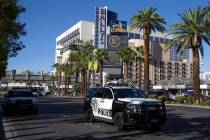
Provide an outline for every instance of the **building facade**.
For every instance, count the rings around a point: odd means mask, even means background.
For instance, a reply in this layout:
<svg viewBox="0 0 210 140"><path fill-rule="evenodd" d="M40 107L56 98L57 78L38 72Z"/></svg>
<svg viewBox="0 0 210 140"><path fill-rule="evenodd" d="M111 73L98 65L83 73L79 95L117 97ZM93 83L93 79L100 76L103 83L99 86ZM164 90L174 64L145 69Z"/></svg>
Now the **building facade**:
<svg viewBox="0 0 210 140"><path fill-rule="evenodd" d="M119 61L117 56L117 52L119 49L128 47L127 23L126 21L122 21L118 19L118 14L115 12L108 9L108 7L96 7L95 12L95 18L96 16L95 25L95 33L94 35L95 49L100 48L104 48L108 50L109 58L109 60L104 60L103 70L106 75L108 75L107 79L112 79L121 78L122 76L122 65Z"/></svg>
<svg viewBox="0 0 210 140"><path fill-rule="evenodd" d="M55 60L55 64L58 63L64 63L68 57L69 54L71 50L71 46L75 45L79 45L81 39L83 41L93 40L94 38L94 23L92 22L84 21L80 21L74 25L67 30L56 38L56 49Z"/></svg>
<svg viewBox="0 0 210 140"><path fill-rule="evenodd" d="M166 36L166 34L158 32L152 32L150 38L150 43L149 58L150 56L149 74L150 84L152 85L156 85L160 83L160 81L169 80L173 79L175 77L179 77L187 79L191 79L192 77L192 62L190 58L190 51L189 49L185 49L183 53L177 52L177 46L173 47L171 47L166 53L165 48L165 43L169 42L171 38L170 36ZM142 46L144 46L143 33L144 32L140 32L133 30L128 32L129 44L128 46L131 48ZM137 67L135 62L133 66L130 71L133 78L136 77L136 69ZM144 74L143 63L142 64L141 68L142 70L142 79ZM143 80L142 80L142 84L143 84Z"/></svg>
<svg viewBox="0 0 210 140"><path fill-rule="evenodd" d="M119 49L128 47L132 48L142 46L144 46L143 33L136 30L128 30L127 22L118 19L118 14L108 9L108 7L95 7L95 23L86 21L81 21L76 24L60 35L56 39L56 52L55 63L64 63L68 57L71 52L74 51L75 47L74 45L78 45L80 40L86 41L87 40L93 40L95 49L104 48L108 50L109 60L104 60L103 71L108 79L113 79L122 78L123 70L123 66L119 61L117 56L117 52ZM150 81L151 85L156 85L162 80L169 80L175 76L177 76L190 79L192 76L192 64L190 54L190 50L186 49L181 53L177 52L177 46L171 47L169 51L165 52L165 44L171 40L171 37L166 35L159 32L152 32L150 38L150 72ZM133 80L136 76L136 63L134 62L132 68L131 66L130 73ZM142 64L142 80L143 78L143 62ZM143 79L142 82L143 85Z"/></svg>
<svg viewBox="0 0 210 140"><path fill-rule="evenodd" d="M45 88L45 91L48 92L49 87L53 85L53 82L52 77L53 77L52 73L48 72L42 72L44 71L36 72L32 72L28 70L7 70L5 76L0 79L0 88L3 87L10 87L8 88L17 87L30 87L41 88Z"/></svg>

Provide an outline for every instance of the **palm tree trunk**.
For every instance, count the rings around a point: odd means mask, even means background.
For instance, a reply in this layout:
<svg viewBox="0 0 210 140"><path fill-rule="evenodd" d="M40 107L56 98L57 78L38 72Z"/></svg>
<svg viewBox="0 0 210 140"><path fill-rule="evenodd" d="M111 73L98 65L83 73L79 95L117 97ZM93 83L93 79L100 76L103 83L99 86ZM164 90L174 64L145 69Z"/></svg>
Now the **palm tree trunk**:
<svg viewBox="0 0 210 140"><path fill-rule="evenodd" d="M58 70L58 95L60 95L60 91L61 79L61 72L62 71Z"/></svg>
<svg viewBox="0 0 210 140"><path fill-rule="evenodd" d="M200 64L199 60L200 62L199 55L199 49L198 51L199 46L198 46L194 48L193 49L193 79L194 95L194 102L195 100L198 104L200 101L200 79L199 75L200 77L200 71L199 73L200 68Z"/></svg>
<svg viewBox="0 0 210 140"><path fill-rule="evenodd" d="M70 79L70 75L68 73L67 78L67 94L68 94L70 82L69 79Z"/></svg>
<svg viewBox="0 0 210 140"><path fill-rule="evenodd" d="M141 88L141 58L137 58L137 63L136 61L137 65L137 85L140 90Z"/></svg>
<svg viewBox="0 0 210 140"><path fill-rule="evenodd" d="M80 70L76 69L75 76L75 83L78 83L79 71Z"/></svg>
<svg viewBox="0 0 210 140"><path fill-rule="evenodd" d="M103 61L104 60L100 61L99 66L100 64L99 68L100 66L100 82L102 86L103 84Z"/></svg>
<svg viewBox="0 0 210 140"><path fill-rule="evenodd" d="M81 95L84 96L85 92L85 85L86 81L85 76L85 70L82 70L81 73L81 81L82 79L81 88Z"/></svg>
<svg viewBox="0 0 210 140"><path fill-rule="evenodd" d="M53 82L53 91L54 93L55 85L55 78L54 75L52 80Z"/></svg>
<svg viewBox="0 0 210 140"><path fill-rule="evenodd" d="M89 74L88 76L87 71L85 71L85 82L84 95L87 93L88 83L88 78Z"/></svg>
<svg viewBox="0 0 210 140"><path fill-rule="evenodd" d="M64 95L66 95L67 91L67 75L65 75L65 86L64 91Z"/></svg>
<svg viewBox="0 0 210 140"><path fill-rule="evenodd" d="M128 63L125 63L125 76L124 77L126 82L128 82Z"/></svg>
<svg viewBox="0 0 210 140"><path fill-rule="evenodd" d="M149 33L148 35L147 31L145 31L144 36L144 48L145 46L144 53L144 90L146 95L148 95L149 85Z"/></svg>
<svg viewBox="0 0 210 140"><path fill-rule="evenodd" d="M132 69L132 63L129 63L128 66L128 80L131 79L132 72L131 67Z"/></svg>
<svg viewBox="0 0 210 140"><path fill-rule="evenodd" d="M90 83L91 75L91 70L86 71L88 72L87 77L87 86L86 84L87 87L85 88L88 88Z"/></svg>

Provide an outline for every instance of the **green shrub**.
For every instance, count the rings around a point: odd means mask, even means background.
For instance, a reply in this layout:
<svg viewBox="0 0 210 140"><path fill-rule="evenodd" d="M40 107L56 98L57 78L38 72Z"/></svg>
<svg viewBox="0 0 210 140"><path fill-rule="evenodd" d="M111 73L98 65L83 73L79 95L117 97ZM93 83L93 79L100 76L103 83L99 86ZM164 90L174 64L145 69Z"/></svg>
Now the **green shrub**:
<svg viewBox="0 0 210 140"><path fill-rule="evenodd" d="M189 104L193 104L193 97L191 96L187 96L186 99L186 103Z"/></svg>
<svg viewBox="0 0 210 140"><path fill-rule="evenodd" d="M166 99L165 104L174 104L174 101L171 101L167 100Z"/></svg>
<svg viewBox="0 0 210 140"><path fill-rule="evenodd" d="M208 106L210 106L210 100L205 100L203 103L203 105Z"/></svg>
<svg viewBox="0 0 210 140"><path fill-rule="evenodd" d="M158 99L158 96L153 94L154 95L148 95L148 98L154 99Z"/></svg>
<svg viewBox="0 0 210 140"><path fill-rule="evenodd" d="M165 96L160 96L159 95L158 100L160 100L164 102L167 100Z"/></svg>
<svg viewBox="0 0 210 140"><path fill-rule="evenodd" d="M186 97L182 96L176 96L175 98L176 102L181 103L185 103L186 99Z"/></svg>

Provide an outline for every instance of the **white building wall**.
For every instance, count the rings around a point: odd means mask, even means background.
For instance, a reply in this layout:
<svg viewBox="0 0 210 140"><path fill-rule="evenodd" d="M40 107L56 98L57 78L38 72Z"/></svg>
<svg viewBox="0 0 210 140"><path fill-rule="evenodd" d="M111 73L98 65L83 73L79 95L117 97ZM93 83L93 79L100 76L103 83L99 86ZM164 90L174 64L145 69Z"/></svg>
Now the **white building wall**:
<svg viewBox="0 0 210 140"><path fill-rule="evenodd" d="M57 61L57 57L62 57L62 61L65 61L66 57L67 56L68 56L70 52L68 51L62 54L61 55L60 51L64 46L58 44L59 41L67 36L76 30L79 29L79 36L80 37L76 36L73 38L69 40L66 41L69 43L71 43L69 42L75 39L77 39L85 41L90 40L94 40L94 23L92 22L84 21L80 21L74 25L67 30L61 34L56 38L55 59L55 63L59 62ZM66 56L63 56L64 55Z"/></svg>
<svg viewBox="0 0 210 140"><path fill-rule="evenodd" d="M84 41L90 40L94 40L94 23L90 22L81 22L81 24L80 28L81 26L80 30L81 28L80 33L80 39Z"/></svg>

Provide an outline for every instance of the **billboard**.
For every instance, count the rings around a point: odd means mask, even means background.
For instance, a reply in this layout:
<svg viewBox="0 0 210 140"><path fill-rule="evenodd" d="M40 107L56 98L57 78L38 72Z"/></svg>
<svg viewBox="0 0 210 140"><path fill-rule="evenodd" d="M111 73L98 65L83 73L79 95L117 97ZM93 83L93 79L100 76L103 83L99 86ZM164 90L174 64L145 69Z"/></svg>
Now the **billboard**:
<svg viewBox="0 0 210 140"><path fill-rule="evenodd" d="M125 21L121 21L117 20L115 23L114 21L110 27L110 34L117 35L123 35L127 34L127 22Z"/></svg>

